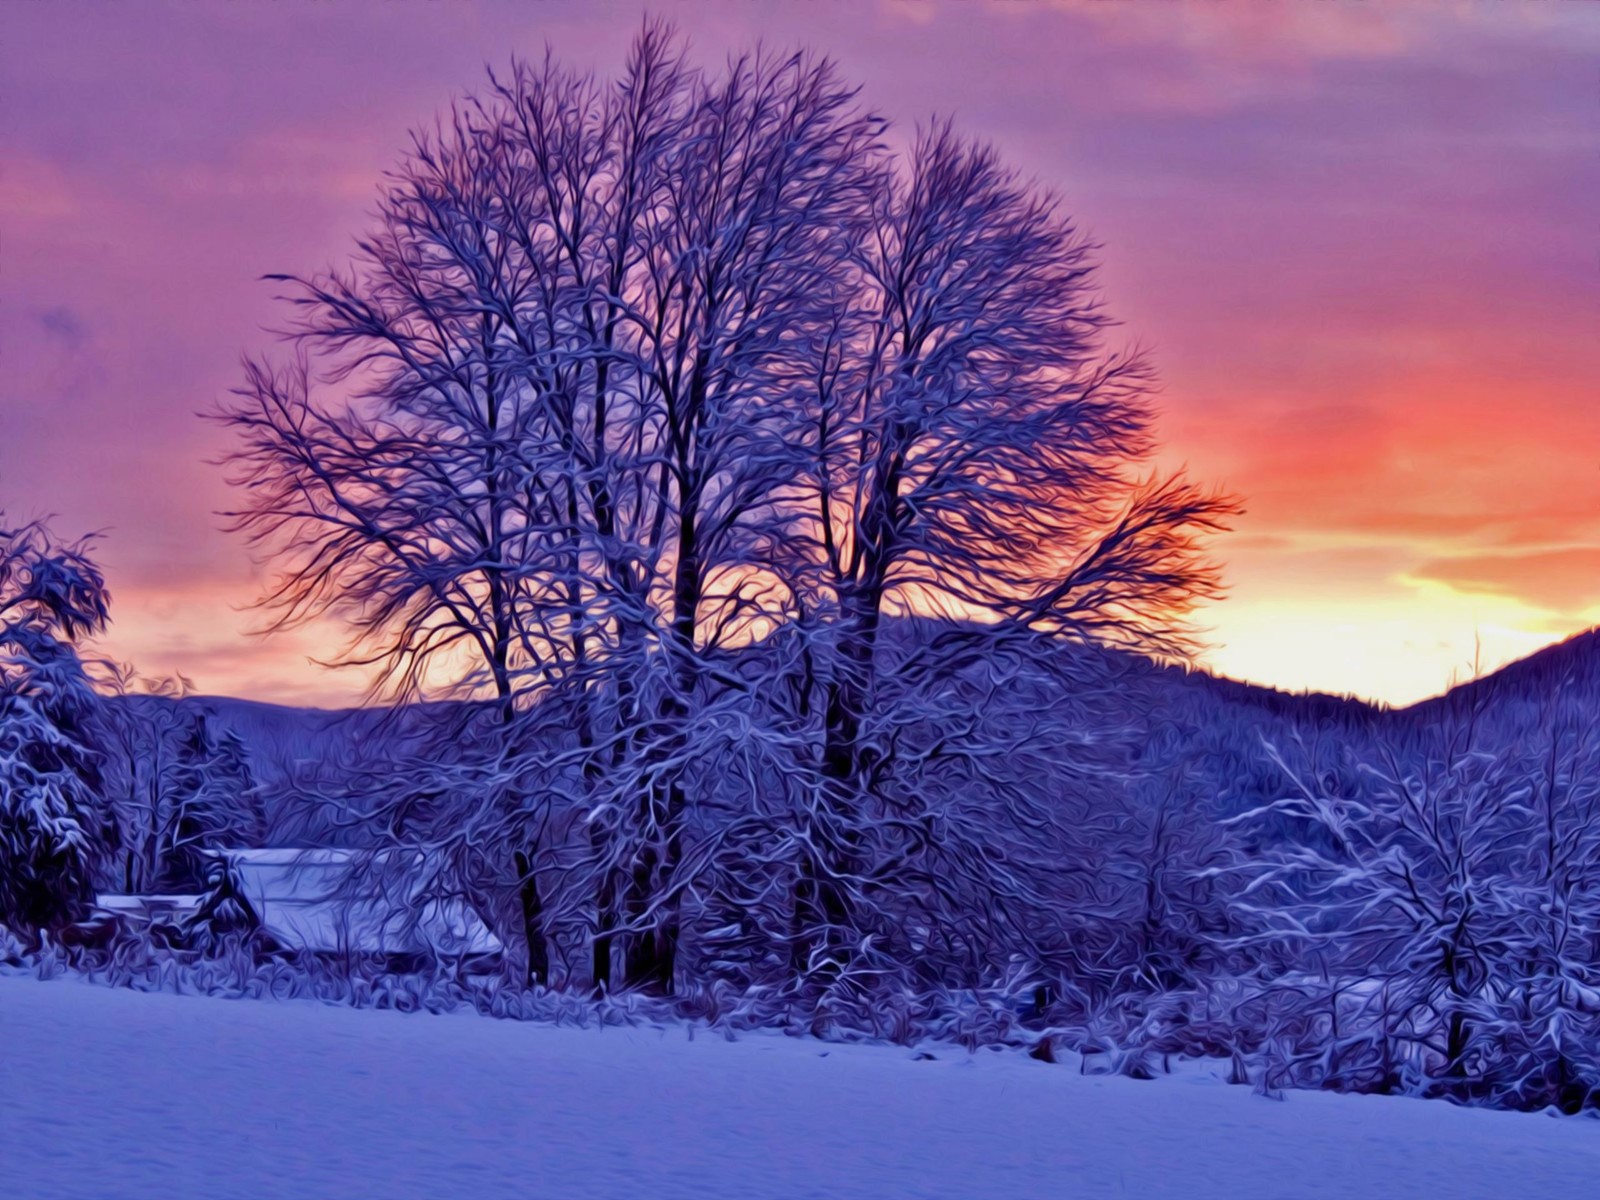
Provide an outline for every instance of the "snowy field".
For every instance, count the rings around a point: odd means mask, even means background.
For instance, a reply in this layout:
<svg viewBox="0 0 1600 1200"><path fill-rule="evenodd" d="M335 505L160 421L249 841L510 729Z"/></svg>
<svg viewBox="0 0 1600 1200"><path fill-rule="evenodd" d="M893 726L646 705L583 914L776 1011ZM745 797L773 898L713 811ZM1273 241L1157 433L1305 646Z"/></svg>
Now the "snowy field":
<svg viewBox="0 0 1600 1200"><path fill-rule="evenodd" d="M1297 1093L1277 1103L1196 1072L1151 1083L1087 1077L1014 1054L939 1052L935 1061L916 1061L904 1048L832 1046L774 1036L687 1039L684 1029L573 1030L458 1016L405 1015L318 1006L147 995L72 982L0 978L0 1195L10 1200L228 1200L232 1198L477 1198L827 1198L1162 1197L1288 1200L1298 1197L1562 1198L1600 1195L1600 1122L1458 1109L1439 1102Z"/></svg>

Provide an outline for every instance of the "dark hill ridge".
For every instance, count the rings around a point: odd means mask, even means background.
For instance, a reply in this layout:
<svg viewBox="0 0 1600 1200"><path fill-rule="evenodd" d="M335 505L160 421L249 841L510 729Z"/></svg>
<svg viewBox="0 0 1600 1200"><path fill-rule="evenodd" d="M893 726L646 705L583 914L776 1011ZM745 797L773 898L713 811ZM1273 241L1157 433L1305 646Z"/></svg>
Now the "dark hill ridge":
<svg viewBox="0 0 1600 1200"><path fill-rule="evenodd" d="M1600 630L1585 631L1436 696L1400 708L1321 692L1295 692L1218 675L1199 668L1157 662L1126 651L1072 648L1069 653L1101 657L1118 663L1117 672L1166 692L1208 698L1220 705L1245 707L1288 720L1368 723L1397 715L1432 716L1462 705L1487 700L1541 702L1557 693L1600 695ZM379 707L328 709L289 706L226 696L191 696L181 703L203 705L256 749L281 762L325 747L381 744L401 732L414 732L417 721L396 721L396 710ZM453 705L416 705L409 712L457 707Z"/></svg>
<svg viewBox="0 0 1600 1200"><path fill-rule="evenodd" d="M1199 688L1221 700L1254 706L1270 712L1362 717L1394 713L1416 714L1484 695L1542 697L1557 689L1600 692L1600 631L1600 626L1577 634L1435 696L1399 708L1353 696L1307 691L1292 691L1212 673L1202 668L1160 663L1126 651L1073 648L1073 653L1125 660L1128 669L1145 678L1162 677L1172 686ZM381 707L330 709L290 706L227 696L191 696L183 702L209 706L240 732L278 738L294 731L327 731L347 726L357 733L392 720L392 710ZM924 623L899 621L900 626L916 626ZM416 705L414 709L452 706Z"/></svg>
<svg viewBox="0 0 1600 1200"><path fill-rule="evenodd" d="M1558 705L1567 716L1600 702L1600 632L1583 633L1427 701L1401 709L1318 693L1292 693L1157 661L1125 651L1058 644L1049 648L1066 666L1063 676L1090 681L1096 699L1085 706L1064 696L1058 712L1040 715L1035 707L995 710L990 719L1007 724L1024 719L1049 738L1052 720L1061 727L1088 719L1126 739L1130 754L1147 762L1152 754L1190 764L1195 786L1231 811L1260 800L1261 792L1277 787L1260 768L1262 740L1331 739L1357 750L1401 742L1450 718L1493 711L1494 736L1507 742L1532 737ZM329 710L291 707L228 697L195 696L176 701L144 696L110 703L199 705L249 746L259 782L269 797L340 792L351 777L381 775L414 754L427 735L454 727L470 706L455 703ZM902 654L938 634L962 634L960 628L904 619L886 630L885 651Z"/></svg>
<svg viewBox="0 0 1600 1200"><path fill-rule="evenodd" d="M1563 641L1541 649L1494 672L1460 684L1440 696L1427 699L1403 711L1414 714L1431 714L1457 710L1484 703L1542 706L1548 701L1593 701L1600 696L1600 627L1571 636Z"/></svg>

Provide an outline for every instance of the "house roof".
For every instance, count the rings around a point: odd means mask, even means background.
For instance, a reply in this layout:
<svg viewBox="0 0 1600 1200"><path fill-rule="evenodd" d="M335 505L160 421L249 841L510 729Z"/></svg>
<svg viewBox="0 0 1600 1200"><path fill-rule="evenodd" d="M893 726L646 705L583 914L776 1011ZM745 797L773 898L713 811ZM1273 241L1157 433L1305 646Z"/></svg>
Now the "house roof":
<svg viewBox="0 0 1600 1200"><path fill-rule="evenodd" d="M150 895L102 893L96 896L95 907L103 911L144 917L173 914L186 915L198 909L204 898L200 895L154 894Z"/></svg>
<svg viewBox="0 0 1600 1200"><path fill-rule="evenodd" d="M437 953L448 957L499 952L503 945L465 898L423 895L423 855L322 849L264 848L213 850L214 856L224 860L263 929L285 946L320 952Z"/></svg>

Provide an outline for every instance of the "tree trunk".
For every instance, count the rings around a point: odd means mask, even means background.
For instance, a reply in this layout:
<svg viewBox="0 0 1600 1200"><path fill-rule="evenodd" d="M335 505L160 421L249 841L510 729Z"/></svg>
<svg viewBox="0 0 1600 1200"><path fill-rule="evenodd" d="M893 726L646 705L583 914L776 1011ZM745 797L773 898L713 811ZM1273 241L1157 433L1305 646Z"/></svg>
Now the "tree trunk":
<svg viewBox="0 0 1600 1200"><path fill-rule="evenodd" d="M528 854L520 850L514 853L514 862L520 878L519 889L527 951L527 973L526 982L529 987L548 986L550 974L549 952L542 923L543 907L532 862Z"/></svg>
<svg viewBox="0 0 1600 1200"><path fill-rule="evenodd" d="M872 586L845 617L836 677L826 684L821 769L828 791L828 807L844 809L862 802L864 771L870 767L860 743L861 725L870 700L872 663L881 604L881 588ZM791 945L791 968L803 974L817 950L825 947L832 959L842 961L846 951L827 931L847 930L852 927L854 907L850 893L839 877L855 873L860 867L850 826L851 813L841 810L837 828L809 830L823 862L803 861L797 878L794 902L794 935Z"/></svg>
<svg viewBox="0 0 1600 1200"><path fill-rule="evenodd" d="M682 920L676 895L662 900L648 928L640 928L651 905L672 885L682 854L682 826L687 807L687 794L676 770L665 784L665 804L658 812L656 796L648 791L641 799L641 813L646 828L657 824L662 834L659 847L646 843L633 869L629 917L636 929L630 941L626 968L628 985L665 997L673 994ZM685 727L700 679L695 659L695 632L701 592L700 550L694 508L686 504L680 515L671 635L675 691L665 697L658 710L664 727L672 731L662 752L666 759L680 758L685 748Z"/></svg>
<svg viewBox="0 0 1600 1200"><path fill-rule="evenodd" d="M681 784L675 781L668 785L668 797L659 823L666 832L661 849L647 843L642 849L632 869L626 914L632 930L625 946L625 985L657 996L672 996L674 989L680 927L678 903L674 897L659 904L653 917L648 916L664 890L672 886L672 876L681 857L681 840L677 827L681 822L685 799ZM644 808L653 809L656 801L648 795L640 802Z"/></svg>
<svg viewBox="0 0 1600 1200"><path fill-rule="evenodd" d="M598 997L610 992L612 984L612 951L615 938L615 885L613 872L608 869L602 873L597 898L596 927L591 943L591 970L594 994ZM590 835L595 843L603 843L603 838L596 828ZM598 859L604 854L604 844L598 844L594 851Z"/></svg>

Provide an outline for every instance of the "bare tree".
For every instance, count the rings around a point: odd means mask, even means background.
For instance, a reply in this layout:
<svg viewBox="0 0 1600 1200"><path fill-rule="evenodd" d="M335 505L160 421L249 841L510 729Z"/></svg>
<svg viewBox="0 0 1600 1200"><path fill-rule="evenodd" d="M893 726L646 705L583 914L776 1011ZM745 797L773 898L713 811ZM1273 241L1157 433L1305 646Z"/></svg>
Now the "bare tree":
<svg viewBox="0 0 1600 1200"><path fill-rule="evenodd" d="M1134 470L1154 449L1149 369L1141 358L1107 353L1099 336L1108 322L1093 293L1093 251L1049 194L1003 166L992 149L960 138L944 123L920 135L903 167L880 175L870 232L856 257L849 298L815 349L813 388L793 440L807 448L811 574L820 605L832 611L830 668L825 674L823 772L834 783L834 819L846 822L880 751L872 726L878 630L885 614L930 611L990 622L997 638L1018 628L1178 655L1189 647L1179 616L1191 602L1216 592L1217 574L1201 555L1195 534L1219 528L1235 506L1180 479L1141 479ZM848 924L842 891L830 878L851 874L850 836L842 827L818 838L839 853L801 892L802 924Z"/></svg>
<svg viewBox="0 0 1600 1200"><path fill-rule="evenodd" d="M659 468L666 519L654 547L663 595L659 637L668 668L656 714L666 739L645 752L659 762L689 751L682 730L705 679L701 657L766 618L768 627L788 615L783 595L762 569L771 540L783 537L789 520L777 502L789 476L779 434L795 401L812 332L828 315L861 223L879 126L825 61L758 54L733 61L723 77L699 83L679 173L671 175L630 310L636 323L647 391L660 420ZM639 824L651 831L635 864L629 895L636 911L679 869L686 794L676 772L658 772L644 794ZM630 981L671 991L677 937L676 918L669 904L653 932L630 954Z"/></svg>
<svg viewBox="0 0 1600 1200"><path fill-rule="evenodd" d="M282 626L329 613L349 619L357 638L341 662L379 667L393 699L442 694L490 697L507 725L527 697L586 664L609 619L604 570L633 582L609 497L613 443L605 411L614 356L596 352L594 343L615 335L605 311L619 271L634 259L626 234L638 215L610 195L630 188L612 172L623 106L549 63L541 73L519 66L495 110L469 101L429 134L421 134L384 194L376 233L360 242L352 271L296 280L294 339L323 366L319 376L304 357L287 370L249 363L247 385L221 415L242 437L229 461L251 501L232 520L287 570L267 599ZM530 867L521 883L530 952L543 938L537 882ZM575 717L592 741L587 699L580 696ZM580 376L597 372L603 386L585 392ZM645 49L649 71L661 67L659 51Z"/></svg>

